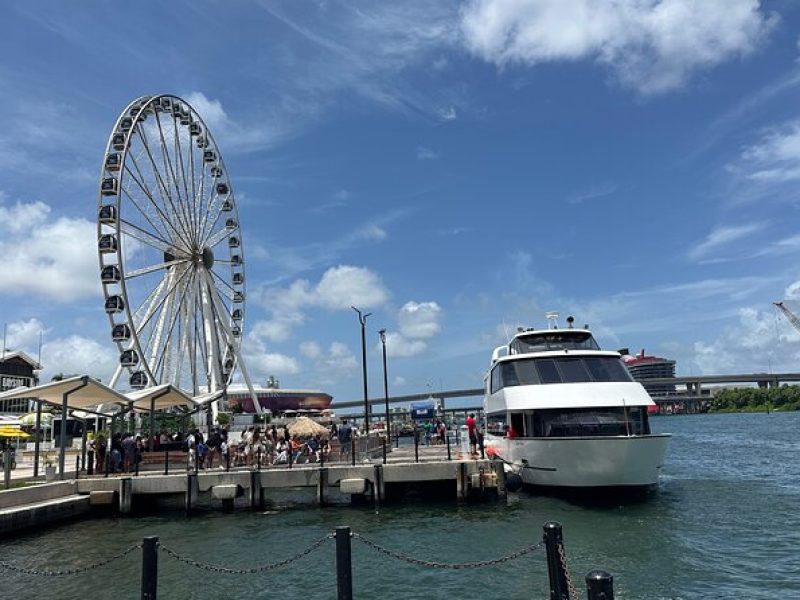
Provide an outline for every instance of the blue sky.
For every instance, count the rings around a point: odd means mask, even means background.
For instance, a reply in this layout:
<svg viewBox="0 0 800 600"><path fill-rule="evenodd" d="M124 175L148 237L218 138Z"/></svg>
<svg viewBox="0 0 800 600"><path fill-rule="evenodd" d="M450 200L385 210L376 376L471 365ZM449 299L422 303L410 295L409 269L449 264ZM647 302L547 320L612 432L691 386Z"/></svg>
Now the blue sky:
<svg viewBox="0 0 800 600"><path fill-rule="evenodd" d="M0 173L0 304L10 346L34 352L42 329L44 373L88 371L107 380L117 360L102 307L95 243L96 193L105 144L116 117L129 101L142 94L171 93L184 97L205 117L224 154L243 221L248 289L245 353L256 380L278 375L284 387L320 387L341 400L360 398L360 332L353 304L372 312L367 330L371 395L382 395L378 328L387 330L391 394L479 386L492 349L517 325L542 325L544 310L557 310L591 326L604 347L640 349L675 358L681 374L798 370L800 339L770 305L781 297L800 310L800 193L800 7L787 0L444 1L399 2L95 2L68 6L60 2L9 3L3 7L4 34L0 45Z"/></svg>

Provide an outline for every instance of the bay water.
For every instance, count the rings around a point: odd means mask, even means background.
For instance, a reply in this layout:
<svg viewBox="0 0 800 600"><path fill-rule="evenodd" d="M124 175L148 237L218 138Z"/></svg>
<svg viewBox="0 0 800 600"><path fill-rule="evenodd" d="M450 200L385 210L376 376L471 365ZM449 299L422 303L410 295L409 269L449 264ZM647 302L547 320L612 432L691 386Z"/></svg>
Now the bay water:
<svg viewBox="0 0 800 600"><path fill-rule="evenodd" d="M460 506L453 501L392 504L381 508L337 506L322 509L312 505L308 490L285 494L267 511L205 512L188 519L178 510L138 517L90 519L27 533L0 542L0 560L26 568L57 570L97 562L153 534L172 550L203 563L244 568L288 558L342 524L381 545L418 558L446 562L464 562L497 558L540 541L544 521L561 521L570 569L581 598L585 597L583 577L591 569L602 568L614 574L617 599L800 598L800 413L691 415L652 418L653 431L674 433L661 483L643 503L592 504L526 493L510 495L508 501ZM549 597L544 550L538 550L519 559L484 569L438 570L402 562L378 553L353 539L353 577L355 598L410 599L422 598L545 599ZM257 575L227 575L190 566L161 553L159 557L159 598L298 598L331 599L336 597L334 542L329 540L314 552L284 568ZM0 569L0 592L4 598L138 598L141 573L141 554L138 550L117 561L82 574L60 578L47 578Z"/></svg>

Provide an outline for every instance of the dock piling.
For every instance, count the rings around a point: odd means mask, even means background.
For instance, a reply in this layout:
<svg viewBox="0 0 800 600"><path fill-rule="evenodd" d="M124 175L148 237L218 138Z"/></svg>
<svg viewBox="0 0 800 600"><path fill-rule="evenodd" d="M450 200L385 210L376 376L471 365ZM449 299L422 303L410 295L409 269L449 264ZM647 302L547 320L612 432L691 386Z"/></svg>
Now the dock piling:
<svg viewBox="0 0 800 600"><path fill-rule="evenodd" d="M158 567L158 553L159 537L154 536L143 537L142 550L142 565L141 600L157 600Z"/></svg>
<svg viewBox="0 0 800 600"><path fill-rule="evenodd" d="M335 529L336 551L337 585L337 600L353 600L352 582L351 545L351 527L341 526Z"/></svg>
<svg viewBox="0 0 800 600"><path fill-rule="evenodd" d="M186 515L190 516L196 503L199 489L198 488L198 484L197 473L189 473L187 476L187 487L185 499L185 507Z"/></svg>
<svg viewBox="0 0 800 600"><path fill-rule="evenodd" d="M132 507L132 498L133 494L132 479L129 477L124 477L119 480L119 512L122 514L130 514Z"/></svg>
<svg viewBox="0 0 800 600"><path fill-rule="evenodd" d="M567 581L565 565L562 559L563 551L563 537L561 524L557 522L546 522L543 526L543 539L546 551L550 589L550 600L570 600L569 591Z"/></svg>
<svg viewBox="0 0 800 600"><path fill-rule="evenodd" d="M320 506L326 506L328 501L328 487L329 475L328 468L324 467L320 467L318 473L319 473L318 482L318 501Z"/></svg>
<svg viewBox="0 0 800 600"><path fill-rule="evenodd" d="M607 572L602 570L593 570L586 574L585 579L587 586L587 596L588 600L614 600L613 585L613 576Z"/></svg>

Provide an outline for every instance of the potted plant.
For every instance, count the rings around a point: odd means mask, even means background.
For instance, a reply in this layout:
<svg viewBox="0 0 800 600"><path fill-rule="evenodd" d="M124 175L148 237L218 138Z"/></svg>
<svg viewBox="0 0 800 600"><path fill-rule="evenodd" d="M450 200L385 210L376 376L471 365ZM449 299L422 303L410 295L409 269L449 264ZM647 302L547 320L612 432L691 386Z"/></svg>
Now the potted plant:
<svg viewBox="0 0 800 600"><path fill-rule="evenodd" d="M50 452L45 452L44 456L45 472L45 478L46 482L53 482L56 478L56 468L53 454Z"/></svg>

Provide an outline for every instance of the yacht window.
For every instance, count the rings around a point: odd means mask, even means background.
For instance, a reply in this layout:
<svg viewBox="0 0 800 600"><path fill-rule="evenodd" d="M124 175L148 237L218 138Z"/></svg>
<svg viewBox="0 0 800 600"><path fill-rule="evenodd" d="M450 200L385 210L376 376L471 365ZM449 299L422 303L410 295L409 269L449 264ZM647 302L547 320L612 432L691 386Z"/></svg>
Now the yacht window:
<svg viewBox="0 0 800 600"><path fill-rule="evenodd" d="M495 435L501 436L505 434L506 417L506 413L496 413L487 416L487 431Z"/></svg>
<svg viewBox="0 0 800 600"><path fill-rule="evenodd" d="M497 365L492 369L491 374L490 389L491 393L495 393L502 388L502 384L500 374L502 363Z"/></svg>
<svg viewBox="0 0 800 600"><path fill-rule="evenodd" d="M511 426L514 430L517 436L523 436L527 435L524 429L524 417L523 413L516 412L510 414L510 422Z"/></svg>
<svg viewBox="0 0 800 600"><path fill-rule="evenodd" d="M574 331L551 331L553 332L542 333L526 336L519 337L514 340L511 345L513 353L527 353L553 350L572 349L599 350L599 347L590 332Z"/></svg>
<svg viewBox="0 0 800 600"><path fill-rule="evenodd" d="M538 359L536 363L541 382L545 384L554 383L561 383L561 377L553 359Z"/></svg>
<svg viewBox="0 0 800 600"><path fill-rule="evenodd" d="M534 413L534 436L541 437L572 437L642 435L650 433L646 407L610 407L596 409L592 408L584 409L555 409L539 410Z"/></svg>
<svg viewBox="0 0 800 600"><path fill-rule="evenodd" d="M578 358L572 359L560 359L556 362L560 371L564 382L567 383L590 382L592 380L586 368L582 359Z"/></svg>

